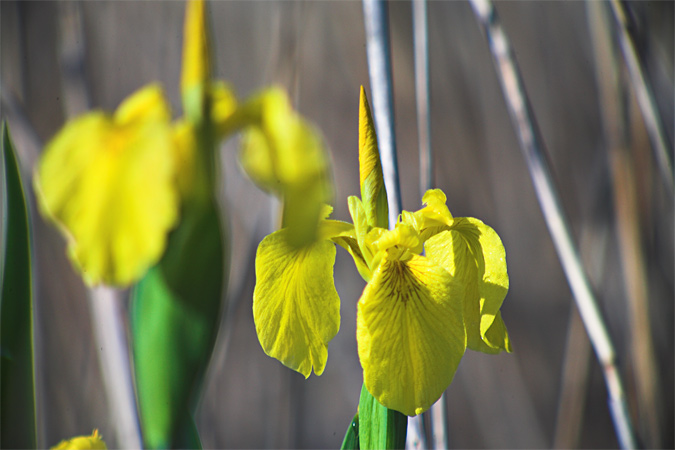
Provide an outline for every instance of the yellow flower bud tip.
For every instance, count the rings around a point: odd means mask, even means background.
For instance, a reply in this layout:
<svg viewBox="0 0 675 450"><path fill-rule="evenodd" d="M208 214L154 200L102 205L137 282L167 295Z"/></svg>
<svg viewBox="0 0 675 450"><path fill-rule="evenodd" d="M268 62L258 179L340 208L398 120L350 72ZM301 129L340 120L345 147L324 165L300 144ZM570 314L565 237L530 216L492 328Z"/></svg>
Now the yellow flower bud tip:
<svg viewBox="0 0 675 450"><path fill-rule="evenodd" d="M368 225L384 227L388 227L388 211L387 198L374 123L363 85L361 86L359 112L359 163L361 196L367 219Z"/></svg>
<svg viewBox="0 0 675 450"><path fill-rule="evenodd" d="M100 435L97 429L94 429L91 436L81 436L75 437L69 440L64 440L52 448L54 450L106 450L107 446Z"/></svg>
<svg viewBox="0 0 675 450"><path fill-rule="evenodd" d="M183 63L181 85L183 93L187 90L195 86L203 86L207 84L210 79L211 66L210 49L210 38L207 20L206 7L204 0L188 0L186 7L184 30Z"/></svg>
<svg viewBox="0 0 675 450"><path fill-rule="evenodd" d="M359 119L359 152L360 174L360 181L362 187L368 177L379 168L381 173L381 166L374 123L369 105L364 88L361 85L360 90Z"/></svg>

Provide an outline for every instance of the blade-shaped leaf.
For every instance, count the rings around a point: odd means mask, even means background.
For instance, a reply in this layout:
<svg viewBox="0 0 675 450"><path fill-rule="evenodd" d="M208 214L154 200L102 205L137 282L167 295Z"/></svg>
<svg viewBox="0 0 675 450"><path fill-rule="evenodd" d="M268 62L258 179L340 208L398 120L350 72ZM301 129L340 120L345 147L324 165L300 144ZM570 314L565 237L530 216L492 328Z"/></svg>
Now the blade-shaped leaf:
<svg viewBox="0 0 675 450"><path fill-rule="evenodd" d="M407 427L407 416L397 411L389 409L383 406L369 393L364 384L362 388L359 405L359 444L361 449L401 449L405 448Z"/></svg>
<svg viewBox="0 0 675 450"><path fill-rule="evenodd" d="M217 209L214 203L211 208L204 211L197 209L185 211L180 225L170 236L167 252L159 265L150 270L134 289L132 297L131 321L137 389L145 443L149 448L195 448L200 446L192 417L199 395L204 375L213 347L220 319L224 267L226 263Z"/></svg>
<svg viewBox="0 0 675 450"><path fill-rule="evenodd" d="M2 276L2 297L0 303L1 330L0 345L2 359L1 368L0 448L36 448L34 365L30 248L29 226L25 198L13 144L7 126L3 123L2 128L3 178L2 189L5 194L2 216L5 242L4 246L5 252L0 278Z"/></svg>

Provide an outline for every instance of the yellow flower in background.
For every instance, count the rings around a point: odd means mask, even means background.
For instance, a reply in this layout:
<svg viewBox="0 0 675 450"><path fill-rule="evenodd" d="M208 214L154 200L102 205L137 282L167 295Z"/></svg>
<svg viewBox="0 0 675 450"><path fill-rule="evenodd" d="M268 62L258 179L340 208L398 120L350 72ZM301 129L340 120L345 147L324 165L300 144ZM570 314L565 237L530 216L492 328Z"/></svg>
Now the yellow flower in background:
<svg viewBox="0 0 675 450"><path fill-rule="evenodd" d="M339 328L339 299L333 283L334 243L348 249L367 284L357 304L357 342L366 388L382 405L411 416L427 410L441 395L451 382L466 348L489 353L511 350L507 332L501 317L500 308L509 286L503 244L493 229L474 218L454 218L447 207L445 194L439 190L429 190L423 197L424 207L416 212L403 211L393 230L387 229L386 195L370 109L362 89L361 95L359 152L361 179L361 198L349 197L349 208L354 224L319 218L316 239L300 247L290 245L286 227L261 241L256 258L256 284L253 309L259 339L266 353L308 377L313 369L318 376L325 368L328 344Z"/></svg>
<svg viewBox="0 0 675 450"><path fill-rule="evenodd" d="M52 448L52 450L106 450L107 446L100 435L97 429L94 429L91 436L83 436L75 437L69 440L64 440Z"/></svg>
<svg viewBox="0 0 675 450"><path fill-rule="evenodd" d="M288 230L288 242L296 248L315 241L317 236L317 227L323 206L332 197L332 184L330 174L330 164L323 140L319 132L291 108L287 94L279 88L269 88L246 102L235 115L233 120L244 121L248 126L244 135L240 159L242 166L251 178L261 189L279 196L283 202L282 223Z"/></svg>
<svg viewBox="0 0 675 450"><path fill-rule="evenodd" d="M60 227L67 239L69 257L80 270L86 282L91 285L102 283L117 285L126 285L136 280L161 257L166 243L166 234L176 223L178 216L178 196L175 184L175 147L169 106L159 85L150 85L143 88L124 101L113 115L98 111L90 112L72 120L49 142L39 163L35 176L35 186L41 210Z"/></svg>
<svg viewBox="0 0 675 450"><path fill-rule="evenodd" d="M140 279L163 256L169 231L177 225L183 202L194 204L212 197L215 184L215 156L212 151L218 141L238 131L244 131L244 143L241 155L242 166L258 186L281 197L283 204L283 224L288 227L289 241L296 247L315 240L317 224L322 205L332 194L328 156L320 134L292 109L286 94L279 88L268 89L239 105L232 89L224 82L211 80L210 36L204 0L192 0L187 3L181 84L184 109L184 116L172 124L169 106L160 87L155 84L144 87L124 101L113 115L96 110L69 121L47 145L36 170L35 185L40 207L45 216L57 224L67 239L69 256L89 285L104 284L126 286Z"/></svg>

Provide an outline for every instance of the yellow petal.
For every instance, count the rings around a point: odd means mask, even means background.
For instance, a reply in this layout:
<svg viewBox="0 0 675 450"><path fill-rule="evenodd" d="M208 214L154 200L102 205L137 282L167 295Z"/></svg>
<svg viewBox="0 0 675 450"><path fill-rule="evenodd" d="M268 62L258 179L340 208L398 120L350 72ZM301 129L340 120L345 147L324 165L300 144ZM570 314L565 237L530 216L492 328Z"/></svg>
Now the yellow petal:
<svg viewBox="0 0 675 450"><path fill-rule="evenodd" d="M364 206L368 224L388 229L388 211L387 198L374 123L363 85L361 86L360 93L359 120L359 158L361 197Z"/></svg>
<svg viewBox="0 0 675 450"><path fill-rule="evenodd" d="M358 303L357 334L359 356L364 372L364 381L368 390L382 405L411 416L422 413L436 401L450 384L466 346L466 338L462 315L462 287L444 269L422 256L416 255L406 262L384 258L366 287Z"/></svg>
<svg viewBox="0 0 675 450"><path fill-rule="evenodd" d="M422 235L423 241L449 227L453 222L453 218L446 204L447 199L442 190L438 189L426 190L422 200L426 207L412 214L414 216L406 219L417 227Z"/></svg>
<svg viewBox="0 0 675 450"><path fill-rule="evenodd" d="M186 116L193 120L204 116L206 103L205 99L209 90L209 84L211 76L211 52L210 31L208 26L206 6L204 0L189 0L186 6L184 29L183 60L181 82L181 91L183 99L183 104Z"/></svg>
<svg viewBox="0 0 675 450"><path fill-rule="evenodd" d="M426 256L442 266L452 275L459 278L465 284L465 304L464 315L467 331L469 348L480 351L484 349L483 344L498 351L502 349L509 350L510 346L506 329L503 323L488 333L496 319L509 286L504 247L499 237L493 229L474 218L455 218L450 230L436 234L425 242Z"/></svg>
<svg viewBox="0 0 675 450"><path fill-rule="evenodd" d="M138 90L122 102L114 113L114 121L117 126L128 125L134 125L140 122L149 122L154 121L167 124L171 117L170 110L161 87L157 84L152 83Z"/></svg>
<svg viewBox="0 0 675 450"><path fill-rule="evenodd" d="M398 222L393 230L387 230L383 232L377 241L373 242L373 246L379 251L389 250L392 247L397 246L403 249L408 250L412 253L417 254L421 253L423 249L423 244L419 232L412 226L408 224Z"/></svg>
<svg viewBox="0 0 675 450"><path fill-rule="evenodd" d="M157 86L150 86L136 93L121 105L113 118L99 112L93 112L72 120L49 143L38 166L35 181L40 207L44 214L58 224L68 239L68 253L88 284L101 283L127 285L140 278L147 269L158 261L164 250L167 232L176 224L178 213L178 197L176 191L174 173L174 143L168 117L168 106Z"/></svg>
<svg viewBox="0 0 675 450"><path fill-rule="evenodd" d="M51 449L55 450L106 450L107 446L99 434L98 430L94 430L91 436L81 436L73 438L69 440L63 440Z"/></svg>
<svg viewBox="0 0 675 450"><path fill-rule="evenodd" d="M211 115L211 119L215 127L217 136L221 138L233 131L231 120L235 113L237 108L237 99L231 86L223 81L216 81L211 84L211 98L212 104Z"/></svg>
<svg viewBox="0 0 675 450"><path fill-rule="evenodd" d="M299 249L288 243L288 229L282 229L266 237L259 246L256 257L256 282L253 301L253 315L259 340L265 353L307 377L314 371L318 375L322 374L327 363L327 344L338 332L340 320L339 299L333 280L333 267L336 253L334 244L328 240L322 240Z"/></svg>
<svg viewBox="0 0 675 450"><path fill-rule="evenodd" d="M483 339L474 339L469 348L475 351L478 351L489 354L496 354L504 350L510 353L512 349L507 330L505 325L501 316L501 312L498 312L492 324L488 329Z"/></svg>
<svg viewBox="0 0 675 450"><path fill-rule="evenodd" d="M328 203L332 194L332 185L330 177L328 156L319 132L292 110L285 92L279 89L269 89L243 106L234 121L247 121L251 126L245 133L241 158L242 166L254 182L263 189L281 196L283 200L283 225L289 228L289 242L298 247L316 240L317 225L321 212L322 204Z"/></svg>

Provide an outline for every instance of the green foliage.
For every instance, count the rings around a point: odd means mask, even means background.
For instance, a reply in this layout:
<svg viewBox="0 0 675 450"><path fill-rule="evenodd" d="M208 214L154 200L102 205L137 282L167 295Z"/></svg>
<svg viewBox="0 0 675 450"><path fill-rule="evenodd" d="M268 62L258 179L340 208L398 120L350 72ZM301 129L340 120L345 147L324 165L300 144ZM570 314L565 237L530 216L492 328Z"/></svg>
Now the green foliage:
<svg viewBox="0 0 675 450"><path fill-rule="evenodd" d="M369 393L364 384L362 388L359 405L359 412L358 417L359 423L358 432L359 444L361 449L401 449L405 448L407 428L407 416L397 411L389 409L383 406Z"/></svg>
<svg viewBox="0 0 675 450"><path fill-rule="evenodd" d="M30 246L29 226L25 198L13 144L7 126L3 122L2 129L3 176L2 184L5 195L2 214L5 236L5 253L1 272L2 282L2 297L0 301L1 333L0 342L1 355L0 448L36 448L34 365Z"/></svg>
<svg viewBox="0 0 675 450"><path fill-rule="evenodd" d="M360 447L359 442L359 414L357 413L352 420L346 432L341 446L341 450L359 450Z"/></svg>
<svg viewBox="0 0 675 450"><path fill-rule="evenodd" d="M211 354L220 320L224 268L226 263L218 213L215 202L207 210L186 212L180 226L170 235L167 252L159 265L150 270L134 289L132 296L131 324L138 398L145 443L150 448L180 447L197 448L200 444L192 418L207 365Z"/></svg>

